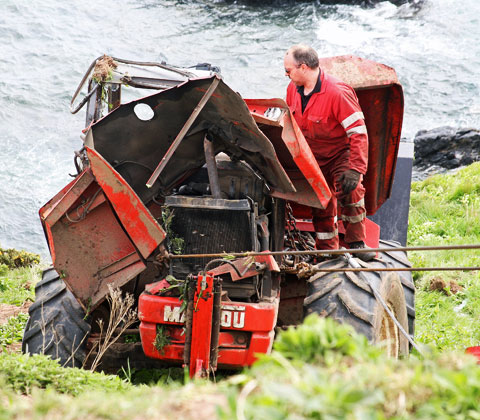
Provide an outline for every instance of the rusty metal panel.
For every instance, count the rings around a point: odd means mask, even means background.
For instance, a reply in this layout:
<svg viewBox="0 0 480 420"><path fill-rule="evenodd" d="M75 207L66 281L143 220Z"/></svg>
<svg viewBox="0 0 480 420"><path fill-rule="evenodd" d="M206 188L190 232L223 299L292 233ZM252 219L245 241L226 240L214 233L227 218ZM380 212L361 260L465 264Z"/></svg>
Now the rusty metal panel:
<svg viewBox="0 0 480 420"><path fill-rule="evenodd" d="M92 170L98 183L109 200L124 228L143 257L146 258L165 240L166 233L151 214L137 195L124 179L94 150L87 147L86 148Z"/></svg>
<svg viewBox="0 0 480 420"><path fill-rule="evenodd" d="M55 224L58 220L75 202L79 200L82 195L94 180L93 175L86 169L68 184L39 210L39 215L46 234L49 247L53 263L55 264L56 254L50 227Z"/></svg>
<svg viewBox="0 0 480 420"><path fill-rule="evenodd" d="M369 156L367 173L364 179L364 185L366 189L365 201L367 213L372 216L390 196L393 183L401 137L401 132L403 117L403 91L401 85L392 85L392 87L358 91L357 95L364 114L369 137Z"/></svg>
<svg viewBox="0 0 480 420"><path fill-rule="evenodd" d="M89 172L85 171L63 190L41 210L42 220L49 243L54 266L85 310L94 308L103 301L108 291L108 284L119 287L125 284L146 268L130 239L121 226L105 196Z"/></svg>
<svg viewBox="0 0 480 420"><path fill-rule="evenodd" d="M399 84L395 70L389 66L366 59L351 55L340 56L324 58L319 59L321 69L343 81L355 89L371 89L383 86L388 86L394 84Z"/></svg>
<svg viewBox="0 0 480 420"><path fill-rule="evenodd" d="M320 68L348 84L354 88L365 117L369 140L368 170L363 182L366 189L365 201L367 213L372 216L387 199L391 193L401 135L404 108L403 91L394 69L385 65L373 61L350 55L327 58L320 58Z"/></svg>
<svg viewBox="0 0 480 420"><path fill-rule="evenodd" d="M152 187L147 189L146 183L167 152L192 112L212 83L212 78L206 78L189 81L178 86L120 106L91 127L86 145L97 151L129 184L144 203L148 203L157 194L165 195L185 178L205 164L204 139L206 133L212 142L215 154L222 152L246 162L261 173L270 187L283 192L296 192L294 187L277 158L274 147L257 126L242 98L221 80L214 92L199 114ZM153 111L153 117L148 121L140 120L135 113L135 106L140 103L148 105Z"/></svg>

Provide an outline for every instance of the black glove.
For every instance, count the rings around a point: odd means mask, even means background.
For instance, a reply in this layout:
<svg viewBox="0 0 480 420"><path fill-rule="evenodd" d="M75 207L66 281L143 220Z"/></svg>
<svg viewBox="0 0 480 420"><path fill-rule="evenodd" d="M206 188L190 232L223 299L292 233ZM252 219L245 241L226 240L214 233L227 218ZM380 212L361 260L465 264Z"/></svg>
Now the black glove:
<svg viewBox="0 0 480 420"><path fill-rule="evenodd" d="M361 174L358 172L352 169L348 169L341 174L339 178L339 182L341 185L343 194L348 194L354 190L357 186L359 182Z"/></svg>

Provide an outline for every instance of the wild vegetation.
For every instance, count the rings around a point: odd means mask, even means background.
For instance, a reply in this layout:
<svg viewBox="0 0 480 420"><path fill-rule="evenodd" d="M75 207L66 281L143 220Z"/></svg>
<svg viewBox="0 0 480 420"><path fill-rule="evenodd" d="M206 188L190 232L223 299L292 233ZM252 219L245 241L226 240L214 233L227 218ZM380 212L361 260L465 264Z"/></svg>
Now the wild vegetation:
<svg viewBox="0 0 480 420"><path fill-rule="evenodd" d="M414 183L411 192L411 203L409 223L409 245L457 245L480 244L480 163L475 163L451 175L436 175L422 182ZM469 346L480 345L480 325L478 321L480 314L480 271L444 271L440 272L422 272L415 274L417 319L416 324L416 339L421 342L431 344L440 350L461 350ZM480 250L426 251L410 252L409 257L415 267L480 267Z"/></svg>
<svg viewBox="0 0 480 420"><path fill-rule="evenodd" d="M416 339L422 346L425 358L415 353L407 360L394 360L386 358L380 349L369 345L363 337L356 334L348 327L337 325L331 320L310 316L301 327L279 333L272 354L264 356L250 369L218 381L190 382L180 370L144 371L123 370L118 377L74 369L65 369L43 356L27 356L20 353L18 345L26 319L25 308L33 298L33 286L40 276L38 267L12 268L0 265L0 305L18 309L15 314L0 321L0 419L55 418L88 419L175 419L179 418L212 419L341 419L480 418L480 369L473 358L464 354L465 346L480 345L479 306L480 288L479 271L421 272L414 274L417 290L416 306L417 314ZM474 164L453 175L435 176L412 186L409 237L409 245L480 244L480 164ZM480 266L480 250L412 252L408 256L417 267L452 266ZM143 382L151 385L134 385Z"/></svg>

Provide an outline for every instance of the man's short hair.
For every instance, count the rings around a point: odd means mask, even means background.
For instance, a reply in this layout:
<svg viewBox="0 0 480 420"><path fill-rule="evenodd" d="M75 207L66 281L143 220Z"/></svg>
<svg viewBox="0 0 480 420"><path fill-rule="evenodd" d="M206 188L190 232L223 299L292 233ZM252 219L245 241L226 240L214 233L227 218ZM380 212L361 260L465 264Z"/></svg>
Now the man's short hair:
<svg viewBox="0 0 480 420"><path fill-rule="evenodd" d="M317 52L311 47L301 44L297 45L293 45L287 52L287 54L291 53L293 57L297 64L306 64L310 69L315 69L319 67L319 60Z"/></svg>

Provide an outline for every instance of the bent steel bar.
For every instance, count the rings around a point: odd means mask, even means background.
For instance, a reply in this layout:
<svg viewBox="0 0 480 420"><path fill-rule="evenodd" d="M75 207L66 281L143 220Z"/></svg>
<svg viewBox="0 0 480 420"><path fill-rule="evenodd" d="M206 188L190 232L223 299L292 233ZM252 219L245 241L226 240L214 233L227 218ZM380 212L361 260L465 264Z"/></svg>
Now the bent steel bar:
<svg viewBox="0 0 480 420"><path fill-rule="evenodd" d="M178 258L205 258L224 257L225 255L237 257L244 257L266 255L280 256L285 255L320 255L324 254L339 255L347 253L352 253L352 254L364 252L364 249L337 249L335 250L317 250L295 251L273 251L251 252L232 252L226 253L194 254L174 255L169 253L169 258L173 259ZM468 245L454 245L432 246L418 246L406 247L384 248L368 248L369 251L379 252L418 251L456 250L473 249L480 249L480 244L472 244Z"/></svg>
<svg viewBox="0 0 480 420"><path fill-rule="evenodd" d="M220 80L218 77L215 77L213 81L189 117L173 142L170 146L167 152L160 162L147 182L146 185L150 189L158 178L160 174L165 167L192 125L210 98L218 85Z"/></svg>

